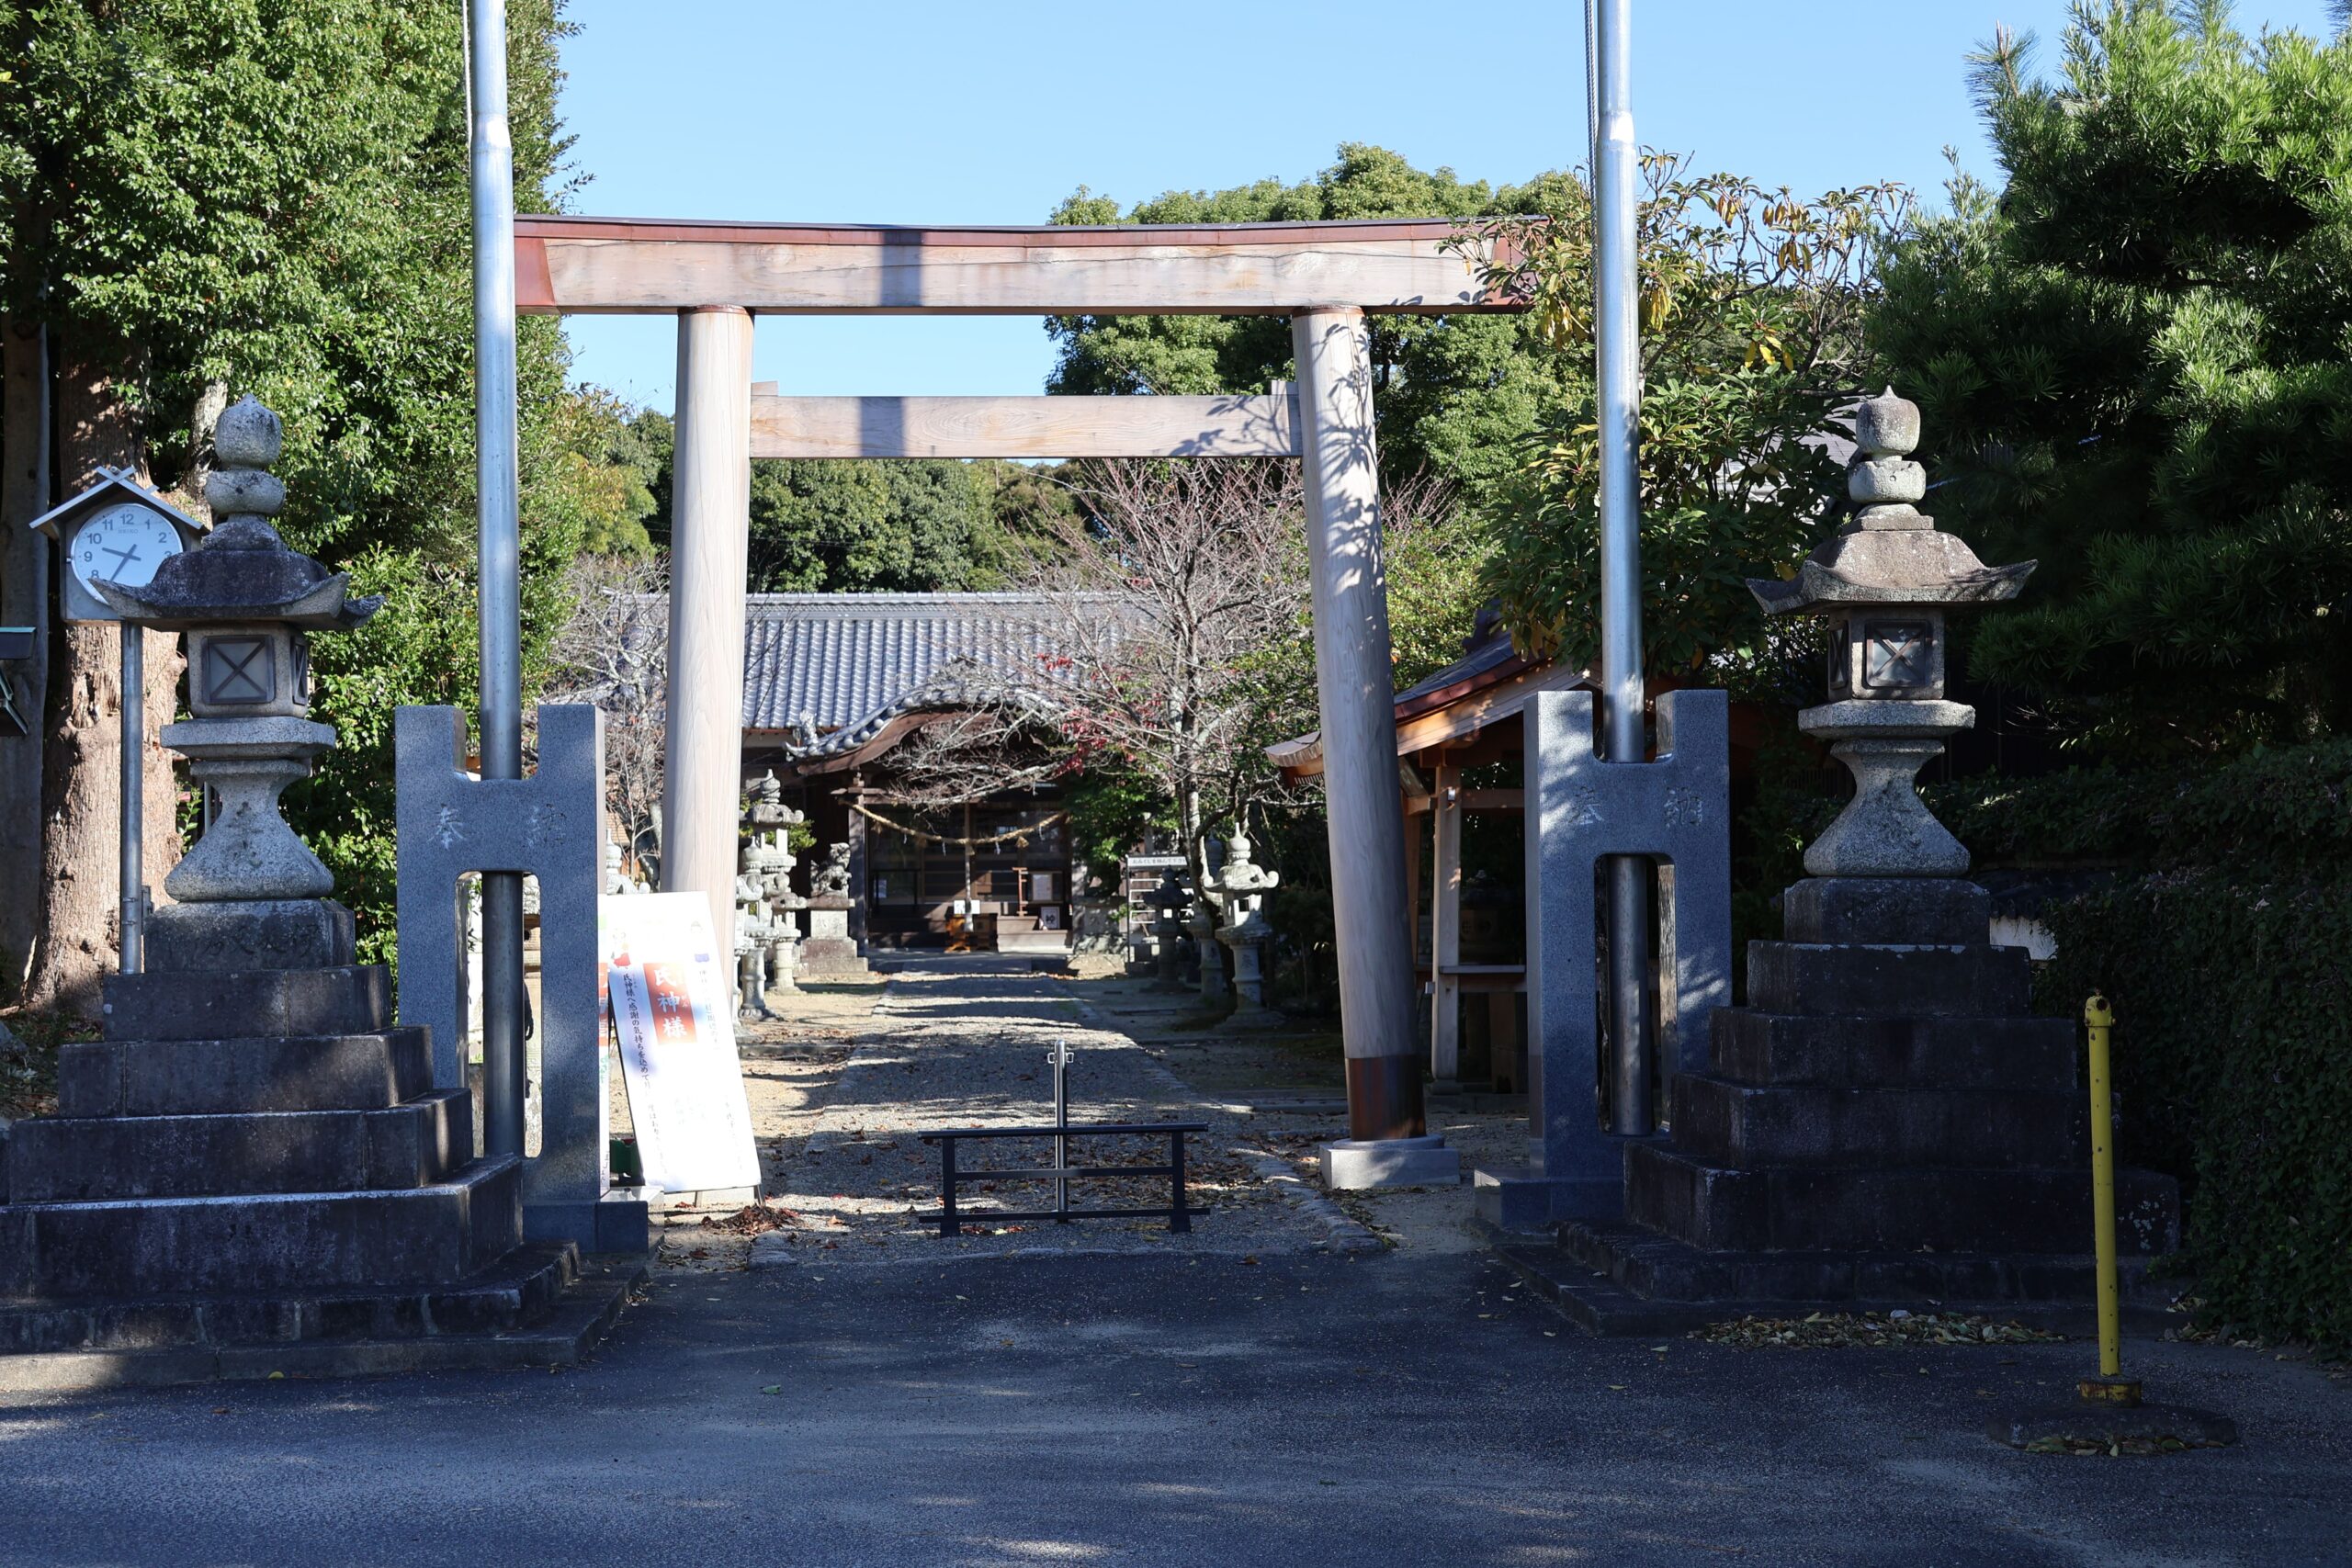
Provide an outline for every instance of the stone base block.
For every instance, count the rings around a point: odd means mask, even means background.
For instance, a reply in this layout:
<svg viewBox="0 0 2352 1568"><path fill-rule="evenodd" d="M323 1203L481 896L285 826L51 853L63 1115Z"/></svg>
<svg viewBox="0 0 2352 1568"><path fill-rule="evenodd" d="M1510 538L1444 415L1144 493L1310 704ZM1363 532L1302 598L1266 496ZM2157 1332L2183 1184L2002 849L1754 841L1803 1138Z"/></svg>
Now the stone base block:
<svg viewBox="0 0 2352 1568"><path fill-rule="evenodd" d="M1473 1171L1475 1213L1481 1224L1506 1235L1538 1232L1565 1220L1584 1218L1614 1219L1623 1215L1623 1183L1615 1179L1550 1179L1528 1167L1480 1167Z"/></svg>
<svg viewBox="0 0 2352 1568"><path fill-rule="evenodd" d="M864 976L871 971L854 942L846 937L811 936L801 941L797 976L803 979L842 976Z"/></svg>
<svg viewBox="0 0 2352 1568"><path fill-rule="evenodd" d="M245 1292L436 1283L460 1280L504 1257L522 1241L519 1161L510 1156L475 1161L444 1182L406 1191L241 1195L85 1203L13 1204L0 1210L0 1296L55 1300Z"/></svg>
<svg viewBox="0 0 2352 1568"><path fill-rule="evenodd" d="M1989 946L1904 946L1758 942L1750 943L1748 961L1749 1001L1758 1010L1787 1014L1916 1018L2022 1016L2030 1011L2030 962L2024 949Z"/></svg>
<svg viewBox="0 0 2352 1568"><path fill-rule="evenodd" d="M352 912L332 898L171 905L150 912L145 929L145 969L150 974L345 967L355 962L355 937Z"/></svg>
<svg viewBox="0 0 2352 1568"><path fill-rule="evenodd" d="M2087 1160L2087 1114L2084 1099L2072 1090L1815 1088L1809 1086L1750 1086L1705 1076L1679 1075L1671 1081L1670 1100L1675 1148L1709 1163L1747 1168L1762 1166L1925 1166L1952 1168L2019 1168L2077 1165Z"/></svg>
<svg viewBox="0 0 2352 1568"><path fill-rule="evenodd" d="M1751 1008L1717 1009L1711 1021L1711 1062L1714 1075L1737 1083L1885 1089L2075 1090L2077 1085L2077 1032L2073 1020L2032 1017L1925 1019L1805 1016L1762 1012Z"/></svg>
<svg viewBox="0 0 2352 1568"><path fill-rule="evenodd" d="M431 1094L391 1109L366 1111L305 1111L276 1113L37 1119L21 1123L6 1147L11 1169L6 1190L17 1203L72 1202L251 1194L411 1190L438 1182L472 1158L470 1103L463 1090Z"/></svg>
<svg viewBox="0 0 2352 1568"><path fill-rule="evenodd" d="M1626 1155L1626 1219L1708 1251L1914 1251L2041 1254L2077 1252L2089 1237L2091 1208L2090 1171L2079 1169L1728 1168L1706 1163L1679 1150L1640 1144ZM2169 1178L2128 1169L2118 1174L2119 1233L2125 1250L2154 1255L2178 1247L2177 1187Z"/></svg>
<svg viewBox="0 0 2352 1568"><path fill-rule="evenodd" d="M1975 884L1953 877L1830 877L1803 880L1787 888L1783 901L1784 936L1789 942L1815 943L1980 945L1987 943L1991 916L1991 895Z"/></svg>
<svg viewBox="0 0 2352 1568"><path fill-rule="evenodd" d="M375 1111L394 1108L432 1090L428 1033L421 1027L368 1032L303 1037L118 1041L69 1043L60 1050L58 1077L60 1114L69 1118L119 1116L141 1117L318 1111Z"/></svg>
<svg viewBox="0 0 2352 1568"><path fill-rule="evenodd" d="M384 965L295 970L271 969L107 976L103 982L104 1034L108 1041L198 1040L281 1035L306 1036L362 1033L382 1030L391 1022L390 976Z"/></svg>
<svg viewBox="0 0 2352 1568"><path fill-rule="evenodd" d="M599 1259L567 1273L551 1266L550 1257L571 1258L569 1249L526 1249L484 1276L430 1292L271 1302L248 1299L41 1309L39 1320L0 1309L0 1348L11 1342L18 1327L46 1326L65 1345L62 1348L0 1351L0 1392L61 1392L290 1377L310 1379L576 1365L610 1328L628 1297L648 1277L642 1259ZM196 1337L158 1333L175 1322ZM121 1325L144 1325L126 1336Z"/></svg>
<svg viewBox="0 0 2352 1568"><path fill-rule="evenodd" d="M526 1239L532 1243L568 1242L585 1253L639 1256L650 1251L650 1213L641 1189L613 1189L593 1202L526 1202L522 1214Z"/></svg>
<svg viewBox="0 0 2352 1568"><path fill-rule="evenodd" d="M1324 1145L1320 1151L1323 1184L1329 1190L1357 1190L1430 1185L1454 1186L1462 1180L1461 1155L1447 1147L1442 1136L1427 1135L1422 1137L1374 1140L1345 1140Z"/></svg>

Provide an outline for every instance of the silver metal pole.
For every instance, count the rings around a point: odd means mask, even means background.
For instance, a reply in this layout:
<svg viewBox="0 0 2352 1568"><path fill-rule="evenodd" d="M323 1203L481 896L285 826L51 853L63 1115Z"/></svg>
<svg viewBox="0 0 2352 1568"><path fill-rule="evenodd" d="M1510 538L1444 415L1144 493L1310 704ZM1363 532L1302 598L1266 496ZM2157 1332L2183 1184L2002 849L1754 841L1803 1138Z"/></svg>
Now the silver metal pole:
<svg viewBox="0 0 2352 1568"><path fill-rule="evenodd" d="M1594 172L1596 381L1600 453L1602 704L1605 755L1611 762L1640 762L1646 757L1642 652L1638 445L1641 372L1637 314L1636 149L1630 103L1630 0L1592 0L1591 65L1598 127ZM1653 1130L1645 1019L1650 942L1649 863L1637 857L1612 857L1608 863L1611 1040L1610 1127L1615 1134L1641 1135Z"/></svg>
<svg viewBox="0 0 2352 1568"><path fill-rule="evenodd" d="M119 851L119 972L129 976L143 970L143 918L146 899L143 880L143 629L126 620L116 622L120 635L120 784Z"/></svg>
<svg viewBox="0 0 2352 1568"><path fill-rule="evenodd" d="M508 119L505 0L471 0L469 21L470 154L477 387L481 772L485 780L521 777L521 705L515 296L512 141ZM487 873L482 877L485 1150L492 1156L523 1154L527 1063L525 1053L522 879L516 873Z"/></svg>

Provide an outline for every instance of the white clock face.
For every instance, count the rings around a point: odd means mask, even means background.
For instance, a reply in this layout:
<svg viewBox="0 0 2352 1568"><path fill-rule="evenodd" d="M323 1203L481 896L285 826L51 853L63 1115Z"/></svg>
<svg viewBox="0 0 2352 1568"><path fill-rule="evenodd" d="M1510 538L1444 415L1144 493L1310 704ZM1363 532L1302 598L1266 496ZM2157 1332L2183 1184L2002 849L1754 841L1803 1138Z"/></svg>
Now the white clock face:
<svg viewBox="0 0 2352 1568"><path fill-rule="evenodd" d="M135 502L127 502L107 507L91 516L75 533L69 548L69 566L85 589L97 581L130 587L143 586L151 581L165 558L179 552L182 547L178 530L167 517Z"/></svg>

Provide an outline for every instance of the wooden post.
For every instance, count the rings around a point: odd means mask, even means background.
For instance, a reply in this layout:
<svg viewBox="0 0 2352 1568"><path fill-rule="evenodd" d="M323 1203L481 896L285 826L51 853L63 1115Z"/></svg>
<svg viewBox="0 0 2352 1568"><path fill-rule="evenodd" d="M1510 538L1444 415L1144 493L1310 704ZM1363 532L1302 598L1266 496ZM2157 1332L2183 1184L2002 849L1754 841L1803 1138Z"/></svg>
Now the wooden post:
<svg viewBox="0 0 2352 1568"><path fill-rule="evenodd" d="M1398 915L1406 900L1390 643L1385 604L1371 378L1363 311L1355 307L1312 307L1292 316L1306 490L1321 739L1324 760L1336 941L1351 1139L1419 1138L1424 1132L1421 1066L1412 994L1414 958Z"/></svg>
<svg viewBox="0 0 2352 1568"><path fill-rule="evenodd" d="M1454 1086L1459 1078L1461 1007L1458 977L1448 973L1460 964L1460 920L1462 809L1459 769L1441 762L1436 769L1432 795L1433 870L1431 881L1432 988L1431 1076L1439 1086Z"/></svg>
<svg viewBox="0 0 2352 1568"><path fill-rule="evenodd" d="M664 891L702 891L709 900L717 952L731 953L741 765L741 716L749 492L751 378L753 325L748 310L712 307L681 312L673 506L671 640L668 675L662 875Z"/></svg>

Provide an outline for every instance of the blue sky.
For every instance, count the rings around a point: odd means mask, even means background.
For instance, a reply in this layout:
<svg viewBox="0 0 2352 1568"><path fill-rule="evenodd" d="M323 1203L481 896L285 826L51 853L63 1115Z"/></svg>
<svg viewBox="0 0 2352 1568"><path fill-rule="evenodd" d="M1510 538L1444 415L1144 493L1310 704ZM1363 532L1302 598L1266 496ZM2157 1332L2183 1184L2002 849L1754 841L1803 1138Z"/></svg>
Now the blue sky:
<svg viewBox="0 0 2352 1568"><path fill-rule="evenodd" d="M615 216L933 223L1039 222L1080 184L1128 204L1172 188L1220 188L1271 175L1295 181L1329 164L1341 141L1374 141L1427 166L1503 184L1579 161L1585 126L1581 5L1557 0L1503 9L1385 0L1001 0L854 5L807 0L574 0L564 109L588 184L574 209ZM1999 23L2040 32L2052 59L2065 0L1634 0L1634 112L1642 141L1804 194L1883 178L1938 191L1951 144L1974 173L1996 173L1964 91L1963 55ZM1027 318L791 320L760 323L754 372L789 393L944 394L1037 391L1052 358L1041 324ZM669 317L574 319L575 375L663 411L672 407L675 327ZM2241 0L2240 26L2324 30L2326 0Z"/></svg>

